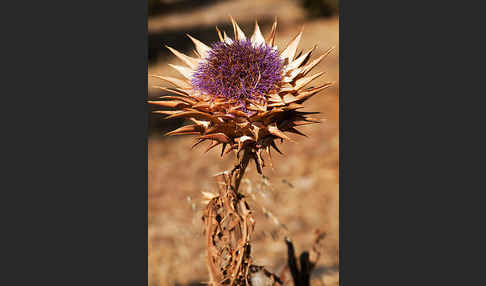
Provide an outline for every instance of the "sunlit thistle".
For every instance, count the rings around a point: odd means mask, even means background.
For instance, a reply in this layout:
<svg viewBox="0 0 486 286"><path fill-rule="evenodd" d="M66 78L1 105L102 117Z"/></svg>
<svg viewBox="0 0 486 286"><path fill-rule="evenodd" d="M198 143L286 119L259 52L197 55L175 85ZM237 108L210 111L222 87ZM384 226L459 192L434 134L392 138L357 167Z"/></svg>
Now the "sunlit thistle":
<svg viewBox="0 0 486 286"><path fill-rule="evenodd" d="M308 116L319 112L302 112L303 103L319 92L329 87L332 83L327 83L314 87L305 87L313 80L324 74L322 71L313 75L307 75L332 49L311 62L310 57L316 46L306 52L296 52L302 35L302 30L292 39L285 49L279 51L275 44L277 22L275 21L267 38L263 36L257 23L252 36L248 39L232 17L234 38L229 38L226 33L217 29L219 41L209 46L188 35L195 45L196 58L185 55L172 48L168 47L186 66L170 65L182 75L184 79L160 76L155 76L174 85L176 88L158 87L173 94L162 97L164 101L148 101L152 104L176 109L172 111L156 111L154 112L169 115L165 118L186 118L194 123L170 132L166 135L197 135L195 146L205 141L211 141L207 151L219 145L222 146L221 156L234 150L238 156L243 149L253 158L260 174L264 165L262 152L267 152L270 156L270 147L279 152L275 140L291 140L285 133L303 134L294 127L321 122Z"/></svg>

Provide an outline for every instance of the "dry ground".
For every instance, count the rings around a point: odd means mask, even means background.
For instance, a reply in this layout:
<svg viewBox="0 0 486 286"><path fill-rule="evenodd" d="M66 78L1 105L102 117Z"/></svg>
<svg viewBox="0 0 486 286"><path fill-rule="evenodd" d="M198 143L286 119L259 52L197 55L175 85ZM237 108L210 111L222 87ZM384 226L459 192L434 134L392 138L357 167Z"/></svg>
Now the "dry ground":
<svg viewBox="0 0 486 286"><path fill-rule="evenodd" d="M324 123L300 128L308 137L293 137L297 142L278 145L285 155L273 154L274 171L267 166L264 171L269 181L262 180L251 165L241 189L251 198L250 203L257 219L252 251L255 262L275 272L279 271L286 261L286 249L283 239L286 234L293 239L298 252L311 248L314 229L321 229L327 233L324 243L324 252L314 273L313 285L338 285L339 220L338 163L338 92L339 88L338 67L338 19L319 19L306 21L303 13L294 1L261 0L256 1L226 1L200 6L195 9L154 16L149 21L149 37L160 42L159 46L166 44L165 39L184 51L190 50L190 40L184 36L185 31L200 37L205 42L216 39L215 24L230 32L227 15L232 14L241 24L245 32L251 32L254 19L262 20L264 35L268 30L268 24L276 15L279 20L277 44L280 48L292 38L304 24L305 28L300 49L307 50L318 43L314 58L333 45L336 49L332 54L315 68L314 72L326 71L326 76L314 85L326 81L336 82L335 86L320 93L306 103L305 111L319 111L323 113L321 117L327 119ZM148 178L149 186L149 285L181 285L198 284L208 279L205 263L205 241L202 235L200 192L215 190L215 180L212 175L231 167L234 159L233 153L222 160L217 149L204 154L204 147L192 150L193 137L163 137L152 132L149 138ZM158 57L149 63L148 74L176 75L166 64L178 62L161 48L155 51ZM152 127L173 128L178 122L160 123L160 117L152 117ZM150 86L164 84L156 79L149 78L149 97L153 98L162 95ZM215 34L210 37L206 30Z"/></svg>

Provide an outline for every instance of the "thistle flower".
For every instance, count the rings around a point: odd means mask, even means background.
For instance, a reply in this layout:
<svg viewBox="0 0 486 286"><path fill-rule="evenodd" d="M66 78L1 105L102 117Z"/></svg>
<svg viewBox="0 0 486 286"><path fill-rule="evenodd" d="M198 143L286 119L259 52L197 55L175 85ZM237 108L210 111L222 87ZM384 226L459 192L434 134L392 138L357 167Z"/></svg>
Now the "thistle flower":
<svg viewBox="0 0 486 286"><path fill-rule="evenodd" d="M313 80L321 76L323 72L312 75L307 75L332 49L309 63L310 57L316 46L307 52L296 55L297 47L302 35L302 30L294 37L283 51L279 52L275 44L277 21L274 22L270 34L265 40L256 21L253 35L249 40L231 16L235 39L228 38L227 33L216 28L220 41L209 46L188 35L195 45L197 58L188 56L170 47L166 47L186 65L170 65L182 75L184 79L169 77L155 76L172 84L175 88L158 87L175 95L162 96L163 101L148 101L152 104L177 109L170 111L156 111L154 112L169 115L165 118L187 118L193 123L171 131L166 135L197 135L195 146L205 141L212 141L206 152L218 145L222 146L221 156L235 150L238 156L241 150L247 150L255 161L259 174L264 165L262 153L266 151L270 157L270 147L281 153L274 140L291 140L285 133L303 134L294 127L321 122L308 116L319 112L303 112L298 110L302 108L305 101L332 84L328 83L316 87L304 88Z"/></svg>

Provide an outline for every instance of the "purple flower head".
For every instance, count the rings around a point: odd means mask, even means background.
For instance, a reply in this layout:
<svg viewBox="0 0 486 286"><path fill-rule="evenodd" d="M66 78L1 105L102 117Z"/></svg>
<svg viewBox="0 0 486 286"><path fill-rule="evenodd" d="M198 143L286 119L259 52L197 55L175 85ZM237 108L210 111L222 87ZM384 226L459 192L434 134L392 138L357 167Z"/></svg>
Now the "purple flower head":
<svg viewBox="0 0 486 286"><path fill-rule="evenodd" d="M237 100L241 105L246 112L245 98L260 101L265 101L265 97L270 90L274 89L278 89L278 84L282 78L283 63L280 58L277 50L265 45L254 46L249 39L242 41L234 41L230 44L219 42L213 44L212 49L207 57L199 66L193 75L192 82L193 86L201 92L214 98L219 97Z"/></svg>

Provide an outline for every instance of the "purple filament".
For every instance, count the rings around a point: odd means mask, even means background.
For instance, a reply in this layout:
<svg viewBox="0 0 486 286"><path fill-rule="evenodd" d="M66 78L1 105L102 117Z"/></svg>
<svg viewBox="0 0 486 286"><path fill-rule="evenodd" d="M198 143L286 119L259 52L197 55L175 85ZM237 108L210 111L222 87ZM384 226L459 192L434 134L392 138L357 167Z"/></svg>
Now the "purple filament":
<svg viewBox="0 0 486 286"><path fill-rule="evenodd" d="M198 68L193 75L192 82L193 86L203 93L214 97L223 97L229 100L235 100L241 104L246 113L245 99L249 99L259 101L265 100L265 96L273 89L278 89L278 85L282 78L283 63L279 56L278 51L264 44L257 46L253 45L249 39L243 41L235 41L231 44L227 44L223 42L218 42L213 44L208 56L200 64Z"/></svg>

